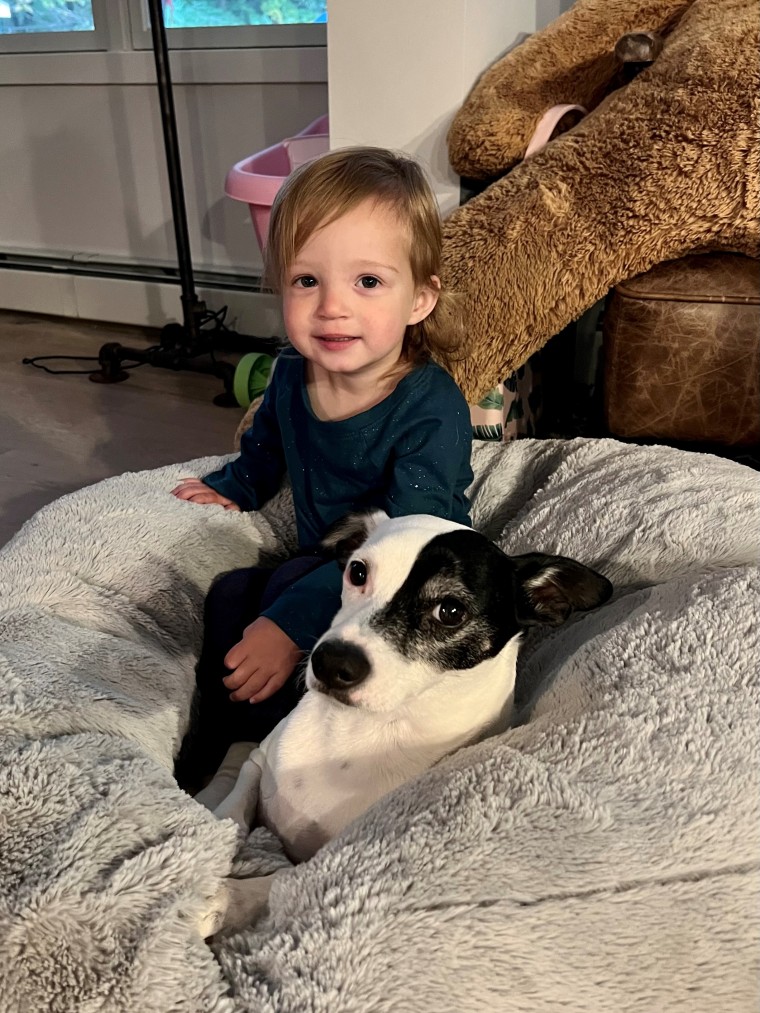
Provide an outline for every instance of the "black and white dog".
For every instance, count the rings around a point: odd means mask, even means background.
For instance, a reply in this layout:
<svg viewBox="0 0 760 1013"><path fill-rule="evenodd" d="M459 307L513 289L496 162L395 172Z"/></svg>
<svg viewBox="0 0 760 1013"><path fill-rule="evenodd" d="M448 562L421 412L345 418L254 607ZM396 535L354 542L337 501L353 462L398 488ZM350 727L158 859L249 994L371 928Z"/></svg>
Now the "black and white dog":
<svg viewBox="0 0 760 1013"><path fill-rule="evenodd" d="M235 744L214 780L197 798L222 818L232 817L246 832L254 822L268 826L282 841L291 859L304 861L384 795L459 748L505 729L510 721L520 632L530 624L559 625L575 610L591 610L608 599L613 588L607 578L568 558L533 553L510 558L481 534L456 523L421 514L389 520L382 512L347 517L327 539L344 570L342 605L331 626L312 651L306 671L306 693L294 711L259 745ZM249 923L265 908L271 877L248 880L228 880L201 924L204 935Z"/></svg>

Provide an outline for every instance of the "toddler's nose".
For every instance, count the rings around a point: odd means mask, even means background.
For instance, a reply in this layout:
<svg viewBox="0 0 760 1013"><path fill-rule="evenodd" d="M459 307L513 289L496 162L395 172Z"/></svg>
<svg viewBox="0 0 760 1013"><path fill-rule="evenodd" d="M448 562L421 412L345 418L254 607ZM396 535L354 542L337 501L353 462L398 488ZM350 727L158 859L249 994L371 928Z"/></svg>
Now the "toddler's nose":
<svg viewBox="0 0 760 1013"><path fill-rule="evenodd" d="M330 286L323 284L320 290L320 299L318 311L321 316L327 318L334 318L346 315L345 303L339 292L334 286Z"/></svg>

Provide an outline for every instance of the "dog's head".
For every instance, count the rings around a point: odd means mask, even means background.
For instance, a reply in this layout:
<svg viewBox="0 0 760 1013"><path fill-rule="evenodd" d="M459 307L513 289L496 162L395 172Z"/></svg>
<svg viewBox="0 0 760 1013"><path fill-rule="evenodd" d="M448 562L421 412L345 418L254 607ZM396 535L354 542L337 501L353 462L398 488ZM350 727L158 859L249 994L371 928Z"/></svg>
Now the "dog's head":
<svg viewBox="0 0 760 1013"><path fill-rule="evenodd" d="M499 656L509 644L515 646L523 627L538 624L557 627L575 610L591 610L608 599L613 589L608 579L569 558L538 553L509 557L483 535L459 524L428 515L414 515L392 519L379 511L349 516L333 528L324 541L344 570L342 605L331 626L313 649L307 670L307 687L333 696L338 702L385 714L452 673L469 670Z"/></svg>

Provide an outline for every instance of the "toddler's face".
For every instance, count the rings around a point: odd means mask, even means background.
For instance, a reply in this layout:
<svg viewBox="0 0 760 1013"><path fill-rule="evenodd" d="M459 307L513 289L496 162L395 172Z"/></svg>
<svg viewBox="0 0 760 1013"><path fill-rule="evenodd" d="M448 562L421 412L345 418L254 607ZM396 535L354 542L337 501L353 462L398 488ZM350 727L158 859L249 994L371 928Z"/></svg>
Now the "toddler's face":
<svg viewBox="0 0 760 1013"><path fill-rule="evenodd" d="M437 279L420 290L415 285L409 258L409 237L391 209L369 200L312 233L288 269L283 282L283 312L287 335L293 346L319 370L356 375L371 379L382 375L398 361L407 325L418 322L429 314L437 301Z"/></svg>

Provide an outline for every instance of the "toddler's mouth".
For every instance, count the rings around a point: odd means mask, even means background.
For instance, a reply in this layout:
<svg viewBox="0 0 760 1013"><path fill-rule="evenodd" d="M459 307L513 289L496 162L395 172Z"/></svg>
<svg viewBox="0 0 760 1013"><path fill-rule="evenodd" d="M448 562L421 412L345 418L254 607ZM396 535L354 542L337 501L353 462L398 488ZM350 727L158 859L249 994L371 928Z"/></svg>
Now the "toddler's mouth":
<svg viewBox="0 0 760 1013"><path fill-rule="evenodd" d="M357 340L357 336L335 335L316 335L317 340L328 350L338 350Z"/></svg>

